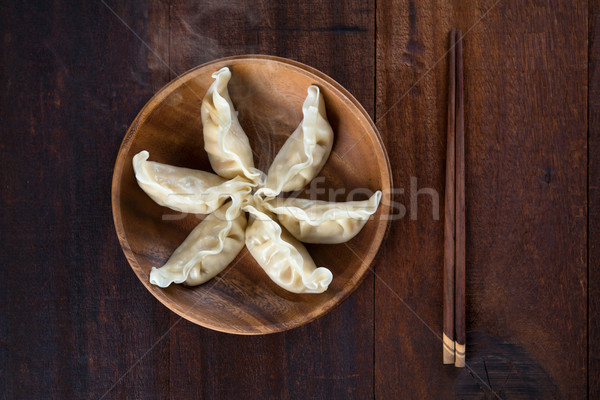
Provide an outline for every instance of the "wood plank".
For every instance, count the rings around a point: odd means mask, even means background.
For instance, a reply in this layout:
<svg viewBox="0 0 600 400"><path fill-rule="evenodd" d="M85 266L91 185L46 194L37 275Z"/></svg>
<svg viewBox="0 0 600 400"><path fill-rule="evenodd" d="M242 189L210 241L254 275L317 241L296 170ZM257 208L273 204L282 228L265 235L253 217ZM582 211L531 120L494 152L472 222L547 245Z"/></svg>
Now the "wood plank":
<svg viewBox="0 0 600 400"><path fill-rule="evenodd" d="M0 183L1 279L0 332L0 387L5 398L99 398L159 337L168 326L169 316L145 290L128 266L117 241L111 215L110 195L112 170L119 145L129 124L143 104L168 78L168 70L100 1L66 6L60 2L39 2L35 4L5 3L1 15L3 60L0 69L0 119L2 123L0 146ZM169 343L164 341L110 392L107 398L164 398L168 396ZM157 1L146 4L116 5L114 9L151 48L163 57L167 54L167 6Z"/></svg>
<svg viewBox="0 0 600 400"><path fill-rule="evenodd" d="M407 1L395 2L380 0L377 4L377 118L383 118L378 124L387 142L396 186L406 191L396 198L408 208L406 217L393 224L386 249L386 263L379 264L376 284L375 345L376 398L446 398L512 390L529 399L537 392L522 385L503 385L503 381L480 379L486 357L499 357L503 362L489 364L498 367L512 361L532 385L556 387L556 397L579 398L586 395L586 116L587 4L562 2L524 6L512 1L455 2L453 6ZM443 221L432 218L431 198L419 194L417 220L410 219L411 175L417 178L418 188L434 188L443 199L447 71L444 55L451 25L468 32L464 40L466 121L467 271L467 363L471 366L460 372L442 365L439 339L434 333L441 332L442 308ZM479 340L478 332L489 334L493 339ZM490 376L501 376L495 369ZM469 337L475 342L469 348ZM490 9L486 17L476 23Z"/></svg>
<svg viewBox="0 0 600 400"><path fill-rule="evenodd" d="M596 1L589 1L589 24L588 95L589 118L588 143L588 226L589 230L588 235L588 316L589 320L588 343L588 367L589 399L600 398L600 4Z"/></svg>
<svg viewBox="0 0 600 400"><path fill-rule="evenodd" d="M375 397L383 399L441 399L453 397L452 384L461 369L442 364L440 333L442 329L443 235L443 206L445 174L448 63L444 58L430 72L426 73L447 50L452 10L449 5L441 4L438 9L431 2L378 0L377 5L377 56L376 123L386 143L394 176L394 184L398 191L394 200L403 205L398 207L397 220L392 221L385 251L385 262L377 265L376 272L380 278L375 281L375 375ZM432 196L424 193L416 197L417 189L434 188L441 206L434 218ZM418 206L414 208L411 198L416 199Z"/></svg>
<svg viewBox="0 0 600 400"><path fill-rule="evenodd" d="M488 23L482 23L481 35L473 34L466 60L478 60L467 64L471 67L466 112L470 119L467 129L471 134L467 152L467 187L472 188L468 196L468 265L472 268L467 285L467 299L472 330L483 330L505 342L520 345L548 375L549 380L557 387L556 397L581 398L586 394L586 237L587 44L587 3L563 1L524 8L518 3L499 3L497 11L490 13ZM539 379L538 386L548 386L545 379ZM459 10L462 15L468 14L469 10ZM510 360L511 354L503 354Z"/></svg>
<svg viewBox="0 0 600 400"><path fill-rule="evenodd" d="M253 399L276 398L368 398L373 396L373 310L373 278L369 276L349 299L326 316L306 326L287 332L259 337L242 337L218 333L181 321L171 333L171 380L172 396L176 398L236 398ZM177 74L216 58L238 54L261 53L290 58L320 69L343 85L372 113L374 86L374 4L356 1L323 3L316 1L293 3L269 2L206 2L201 5L191 1L174 1L171 10L171 66ZM172 323L179 317L172 315Z"/></svg>

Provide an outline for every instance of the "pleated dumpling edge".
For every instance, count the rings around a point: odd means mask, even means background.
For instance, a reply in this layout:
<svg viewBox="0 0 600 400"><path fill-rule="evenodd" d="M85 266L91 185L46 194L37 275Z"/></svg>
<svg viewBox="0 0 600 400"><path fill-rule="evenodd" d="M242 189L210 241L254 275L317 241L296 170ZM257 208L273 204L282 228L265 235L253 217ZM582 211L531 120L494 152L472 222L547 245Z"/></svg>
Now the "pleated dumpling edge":
<svg viewBox="0 0 600 400"><path fill-rule="evenodd" d="M150 283L164 288L173 283L183 283L190 286L199 285L211 279L226 268L235 258L245 245L245 230L247 223L245 213L241 212L239 201L233 199L215 212L211 213L201 222L192 231L184 241L173 253L166 263L161 268L152 268L149 278Z"/></svg>
<svg viewBox="0 0 600 400"><path fill-rule="evenodd" d="M243 208L250 213L249 221L246 232L246 246L259 265L277 285L293 293L321 293L327 290L333 278L331 271L324 267L317 267L304 245L295 239L283 228L267 214L259 210L254 205L248 205Z"/></svg>
<svg viewBox="0 0 600 400"><path fill-rule="evenodd" d="M319 174L329 157L333 144L334 137L333 130L327 118L325 103L323 96L318 86L313 85L308 88L308 94L302 108L303 114L303 119L278 152L269 169L264 187L257 192L268 197L274 197L283 192L288 192L302 189Z"/></svg>
<svg viewBox="0 0 600 400"><path fill-rule="evenodd" d="M269 200L264 203L265 208L276 214L279 222L297 239L305 243L316 243L337 244L346 242L356 236L362 229L368 220L377 210L382 197L382 191L376 191L367 201L333 202L296 198L277 198Z"/></svg>
<svg viewBox="0 0 600 400"><path fill-rule="evenodd" d="M247 136L239 122L236 111L229 95L228 84L231 78L231 71L225 67L211 75L215 80L206 93L202 101L201 110L201 116L203 128L204 146L213 170L222 177L229 179L239 176L243 176L250 180L255 181L260 178L261 174L254 166L252 150Z"/></svg>

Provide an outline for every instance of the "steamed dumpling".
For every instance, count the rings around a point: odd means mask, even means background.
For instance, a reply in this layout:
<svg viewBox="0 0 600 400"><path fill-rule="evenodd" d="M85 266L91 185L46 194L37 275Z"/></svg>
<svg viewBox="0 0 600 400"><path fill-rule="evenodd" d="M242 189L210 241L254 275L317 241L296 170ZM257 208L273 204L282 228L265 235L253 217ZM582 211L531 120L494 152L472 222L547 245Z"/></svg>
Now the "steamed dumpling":
<svg viewBox="0 0 600 400"><path fill-rule="evenodd" d="M305 247L295 239L268 215L260 211L252 205L248 205L243 208L251 214L246 232L246 246L254 258L271 279L279 286L293 293L322 293L327 289L333 278L331 271L323 267L317 268L314 262Z"/></svg>
<svg viewBox="0 0 600 400"><path fill-rule="evenodd" d="M240 177L227 181L216 175L208 172L172 166L155 162L148 161L149 153L145 150L133 157L133 165L136 178L140 187L158 204L180 212L205 214L210 213L217 209L232 195L250 193L254 185Z"/></svg>
<svg viewBox="0 0 600 400"><path fill-rule="evenodd" d="M377 210L382 195L381 191L377 191L368 200L345 202L332 202L295 198L282 199L278 198L265 202L265 207L276 214L280 223L297 239L306 243L326 243L330 244L346 242L358 234L368 220Z"/></svg>
<svg viewBox="0 0 600 400"><path fill-rule="evenodd" d="M333 131L328 121L323 97L320 93L319 87L313 85L308 88L308 95L302 107L303 115L303 120L284 144L275 158L268 172L265 187L258 192L273 198L282 192L300 190L315 177L319 174L330 154L333 143Z"/></svg>
<svg viewBox="0 0 600 400"><path fill-rule="evenodd" d="M230 98L227 86L231 76L230 70L225 67L211 75L215 80L208 90L203 99L201 109L201 115L203 127L204 145L213 169L220 176L229 179L242 175L251 180L255 180L261 175L254 167L253 156L249 141L238 120L237 113Z"/></svg>
<svg viewBox="0 0 600 400"><path fill-rule="evenodd" d="M232 202L226 204L213 213L209 215L193 230L179 247L174 252L164 266L160 268L152 268L150 275L150 283L164 288L173 283L182 283L192 286L201 284L211 279L226 268L244 247L244 233L247 222L245 213L240 210L240 198L234 198Z"/></svg>

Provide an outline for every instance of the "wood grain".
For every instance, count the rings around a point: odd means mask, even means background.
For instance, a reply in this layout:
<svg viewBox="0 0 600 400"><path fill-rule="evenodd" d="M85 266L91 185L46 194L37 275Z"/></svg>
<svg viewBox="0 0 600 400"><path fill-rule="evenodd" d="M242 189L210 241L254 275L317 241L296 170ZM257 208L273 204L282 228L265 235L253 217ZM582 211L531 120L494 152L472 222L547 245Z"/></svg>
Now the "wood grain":
<svg viewBox="0 0 600 400"><path fill-rule="evenodd" d="M443 302L443 364L454 364L455 360L454 329L454 321L455 315L454 311L455 261L455 156L455 117L456 109L455 105L456 85L456 54L455 49L456 29L452 28L449 36L448 71L448 101L446 147L445 179L444 248Z"/></svg>
<svg viewBox="0 0 600 400"><path fill-rule="evenodd" d="M89 2L67 7L59 2L44 2L33 5L24 3L4 4L1 19L3 58L1 73L0 140L1 224L1 316L0 390L4 398L100 398L159 338L169 325L169 317L162 306L140 288L139 282L128 266L116 239L108 195L116 152L124 131L140 108L168 79L168 69L100 2ZM166 398L169 390L169 344L163 341L121 381L108 398ZM113 5L114 9L159 56L167 58L167 46L159 37L167 32L167 8L158 1L143 4Z"/></svg>
<svg viewBox="0 0 600 400"><path fill-rule="evenodd" d="M589 35L588 52L589 56L588 65L588 116L589 120L588 139L588 213L588 286L588 325L589 329L588 344L588 399L600 398L600 3L592 1L589 6Z"/></svg>
<svg viewBox="0 0 600 400"><path fill-rule="evenodd" d="M448 65L445 54L448 49L448 34L453 26L462 29L462 25L451 19L453 11L450 5L411 1L381 1L377 1L377 104L375 120L388 148L396 192L395 201L401 204L396 209L397 219L392 221L385 249L385 262L377 265L376 272L380 278L375 281L375 397L381 399L445 399L453 397L453 385L460 370L442 363L441 348L443 279L443 220L438 217L445 211L440 201L444 195L446 142L447 78ZM437 194L440 211L434 214L434 197L423 190L431 187Z"/></svg>
<svg viewBox="0 0 600 400"><path fill-rule="evenodd" d="M464 369L457 378L454 393L454 398L467 400L484 399L544 399L553 400L562 398L556 386L543 368L537 363L525 349L518 345L503 342L488 334L477 331L471 331L467 337L469 355L468 368Z"/></svg>
<svg viewBox="0 0 600 400"><path fill-rule="evenodd" d="M459 28L456 33L456 134L455 143L456 167L455 220L455 343L455 367L465 367L466 345L465 285L466 281L466 221L465 198L465 147L464 102L463 33Z"/></svg>
<svg viewBox="0 0 600 400"><path fill-rule="evenodd" d="M546 372L558 389L559 397L578 398L586 396L586 128L586 59L587 9L585 3L522 4L490 1L444 5L407 1L377 3L377 124L387 142L393 168L395 185L406 190L396 200L410 205L410 176L417 176L418 188L429 187L442 190L447 87L445 50L451 25L469 32L464 40L465 83L467 247L466 330L481 329L505 342L521 345ZM417 221L408 217L392 223L386 251L386 262L376 269L382 279L376 281L375 352L376 398L448 398L453 391L457 374L442 365L437 334L441 329L443 223L432 218L430 196L419 195ZM488 15L477 23L488 9Z"/></svg>
<svg viewBox="0 0 600 400"><path fill-rule="evenodd" d="M586 237L586 207L587 65L587 4L563 1L523 8L515 2L499 3L465 40L465 79L467 223L467 329L482 329L508 343L520 344L547 373L558 389L558 397L580 398L586 395ZM557 52L548 50L556 45L565 50ZM556 25L557 17L570 22ZM470 10L460 9L460 15L469 15Z"/></svg>

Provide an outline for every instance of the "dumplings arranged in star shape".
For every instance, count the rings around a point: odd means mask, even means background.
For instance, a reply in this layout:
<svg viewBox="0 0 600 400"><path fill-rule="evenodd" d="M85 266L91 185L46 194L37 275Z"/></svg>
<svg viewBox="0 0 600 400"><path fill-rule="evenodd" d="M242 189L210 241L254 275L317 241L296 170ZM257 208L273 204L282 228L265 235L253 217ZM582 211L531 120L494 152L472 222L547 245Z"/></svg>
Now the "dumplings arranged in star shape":
<svg viewBox="0 0 600 400"><path fill-rule="evenodd" d="M149 153L144 150L133 157L133 165L137 182L147 195L160 205L185 213L208 214L193 230L162 267L152 269L149 280L153 284L164 288L174 283L192 286L204 283L223 271L235 258L245 245L258 264L277 285L293 293L322 293L327 289L333 278L331 271L324 267L317 267L303 243L343 243L354 237L378 209L382 193L378 191L365 201L337 202L280 197L281 193L301 190L317 176L329 157L333 143L333 131L327 118L324 100L317 86L310 86L302 108L303 119L283 145L266 174L255 167L248 138L240 124L227 88L232 73L226 66L212 75L215 80L208 90L202 102L201 113L205 148L211 165L216 174L149 161Z"/></svg>

